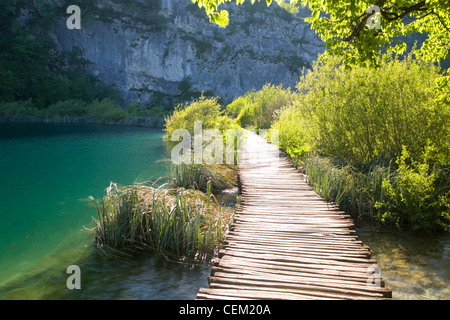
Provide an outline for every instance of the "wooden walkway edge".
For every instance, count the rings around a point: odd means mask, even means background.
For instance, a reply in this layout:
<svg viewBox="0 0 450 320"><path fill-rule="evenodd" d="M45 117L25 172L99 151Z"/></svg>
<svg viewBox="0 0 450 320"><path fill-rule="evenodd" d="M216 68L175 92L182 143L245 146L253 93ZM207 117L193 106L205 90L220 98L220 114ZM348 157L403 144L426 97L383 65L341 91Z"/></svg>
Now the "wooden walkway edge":
<svg viewBox="0 0 450 320"><path fill-rule="evenodd" d="M294 168L287 158L279 156L279 148L253 133L248 132L243 154L239 163L239 175L242 186L242 206L236 213L233 223L211 271L208 288L200 288L196 299L289 299L293 300L346 299L388 299L392 297L391 289L386 288L375 260L371 259L370 249L359 241L351 218L339 209L320 198L305 181L303 175Z"/></svg>

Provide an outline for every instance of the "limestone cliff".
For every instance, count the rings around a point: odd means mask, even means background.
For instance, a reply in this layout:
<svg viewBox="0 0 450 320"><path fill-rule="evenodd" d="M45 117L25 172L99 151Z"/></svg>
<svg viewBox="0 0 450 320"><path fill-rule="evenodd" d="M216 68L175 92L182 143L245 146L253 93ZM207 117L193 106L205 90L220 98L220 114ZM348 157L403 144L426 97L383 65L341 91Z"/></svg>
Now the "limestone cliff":
<svg viewBox="0 0 450 320"><path fill-rule="evenodd" d="M301 17L307 15L301 8L298 14L293 14L274 4L267 8L264 2L239 6L232 4L223 7L230 11L230 25L224 29L210 23L204 12L188 0L99 0L80 2L82 22L80 30L69 30L66 26L67 15L56 19L52 29L53 37L60 48L68 52L76 47L80 48L84 58L92 62L89 69L102 80L118 88L127 104L138 102L145 104L162 95L178 95L183 90L200 92L205 91L229 101L249 90L259 89L267 82L294 86L298 80L302 67L309 67L318 54L324 50L324 45ZM60 0L59 5L64 6L70 2Z"/></svg>

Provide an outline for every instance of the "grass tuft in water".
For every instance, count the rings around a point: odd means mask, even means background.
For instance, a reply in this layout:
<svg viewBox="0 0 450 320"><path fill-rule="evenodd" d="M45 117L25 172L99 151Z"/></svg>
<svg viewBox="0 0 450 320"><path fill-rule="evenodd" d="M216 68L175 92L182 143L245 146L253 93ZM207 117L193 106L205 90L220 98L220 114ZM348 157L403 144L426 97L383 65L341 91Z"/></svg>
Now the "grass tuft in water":
<svg viewBox="0 0 450 320"><path fill-rule="evenodd" d="M211 182L208 181L206 193L196 190L180 188L165 189L152 187L145 184L138 184L130 186L120 187L113 183L107 188L106 193L101 202L95 201L98 213L98 219L94 219L95 226L92 230L96 233L96 245L106 252L150 248L171 259L182 260L207 260L213 257L224 238L233 216L234 210L220 207L211 191Z"/></svg>
<svg viewBox="0 0 450 320"><path fill-rule="evenodd" d="M237 186L237 166L233 165L217 164L213 165L201 164L185 164L183 163L179 165L173 165L171 169L172 173L172 177L171 186L175 188L180 187L199 190L207 192L208 181L211 186L212 192L220 191L233 188Z"/></svg>

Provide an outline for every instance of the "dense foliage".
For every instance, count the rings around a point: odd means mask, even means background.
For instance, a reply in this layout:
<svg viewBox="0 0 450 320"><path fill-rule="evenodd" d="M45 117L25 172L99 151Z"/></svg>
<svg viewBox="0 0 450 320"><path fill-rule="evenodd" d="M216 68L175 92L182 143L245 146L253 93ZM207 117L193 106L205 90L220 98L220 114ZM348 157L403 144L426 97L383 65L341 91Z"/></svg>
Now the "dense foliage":
<svg viewBox="0 0 450 320"><path fill-rule="evenodd" d="M201 126L202 130L217 129L221 131L221 133L225 134L227 129L231 129L236 127L231 119L224 115L217 98L206 98L202 96L198 99L194 100L190 103L180 104L176 107L172 115L166 118L165 128L166 136L169 140L175 130L180 129L184 129L188 130L192 137L194 134L194 126L195 122L201 122Z"/></svg>
<svg viewBox="0 0 450 320"><path fill-rule="evenodd" d="M243 127L249 127L251 126L260 129L268 129L275 118L276 111L291 103L292 95L289 89L283 89L282 85L275 86L267 83L261 90L247 93L246 95L236 98L232 103L228 105L226 111L229 116L236 116L236 123Z"/></svg>
<svg viewBox="0 0 450 320"><path fill-rule="evenodd" d="M369 63L378 64L379 53L382 46L402 53L406 48L405 42L394 40L398 37L414 33L426 33L429 37L418 51L426 60L437 61L447 57L450 44L450 8L448 0L356 0L291 0L290 3L309 7L311 15L307 20L326 43L330 53L334 55L342 55L346 57L346 63L353 64ZM228 25L229 21L228 11L219 9L220 5L226 2L235 2L232 0L193 0L199 7L204 9L212 22L224 27ZM243 4L246 0L235 0L236 4ZM288 1L282 0L275 0L279 5ZM267 5L271 4L273 0L266 0ZM256 1L251 0L252 4Z"/></svg>
<svg viewBox="0 0 450 320"><path fill-rule="evenodd" d="M296 165L306 171L308 180L325 199L336 203L357 218L369 217L374 220L398 227L433 231L440 230L450 230L450 177L449 140L450 108L448 78L434 65L409 57L402 60L387 56L379 61L380 68L357 66L351 69L346 69L341 58L323 55L314 65L313 69L301 77L295 93L285 90L293 96L291 104L278 110L269 130L278 130L280 147L285 150ZM245 101L256 92L235 100L228 106L229 114L239 119L245 111ZM259 94L269 95L260 101L270 101L275 93L262 89ZM255 125L257 121L252 122L252 114L245 113L249 120L243 124Z"/></svg>
<svg viewBox="0 0 450 320"><path fill-rule="evenodd" d="M390 158L399 156L404 145L415 157L420 155L426 145L430 142L439 150L444 152L448 146L450 111L446 104L435 103L436 95L432 90L440 76L439 69L433 65L409 58L402 61L390 58L383 59L381 68L356 67L350 70L343 69L340 58L321 58L316 62L311 72L301 78L296 88L301 94L292 110L288 111L289 117L295 117L295 112L308 120L308 128L304 133L298 132L302 137L310 137L302 147L313 148L318 152L331 157L343 158L352 163L370 161L384 156ZM281 115L275 126L281 130L286 127L287 115Z"/></svg>
<svg viewBox="0 0 450 320"><path fill-rule="evenodd" d="M8 121L59 122L68 123L72 122L83 123L114 124L133 125L157 127L162 126L162 120L153 112L148 110L140 104L136 103L124 110L114 99L108 98L103 99L95 99L89 103L82 99L72 99L63 101L59 101L45 108L40 109L35 105L31 99L25 100L5 102L0 102L0 117Z"/></svg>

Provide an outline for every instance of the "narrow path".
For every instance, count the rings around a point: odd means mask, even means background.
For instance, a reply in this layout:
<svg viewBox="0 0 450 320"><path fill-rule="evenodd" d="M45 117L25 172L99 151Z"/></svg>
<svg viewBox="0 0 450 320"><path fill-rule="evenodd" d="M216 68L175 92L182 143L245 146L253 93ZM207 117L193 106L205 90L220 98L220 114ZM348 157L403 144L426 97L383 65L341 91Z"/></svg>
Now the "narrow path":
<svg viewBox="0 0 450 320"><path fill-rule="evenodd" d="M287 158L280 156L278 148L255 134L249 132L240 163L240 178L242 186L242 206L235 216L235 220L211 272L209 279L209 288L200 288L196 299L381 299L392 298L391 290L385 287L375 260L371 259L369 248L359 241L350 217L318 196L305 181L303 175L294 168Z"/></svg>

